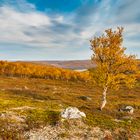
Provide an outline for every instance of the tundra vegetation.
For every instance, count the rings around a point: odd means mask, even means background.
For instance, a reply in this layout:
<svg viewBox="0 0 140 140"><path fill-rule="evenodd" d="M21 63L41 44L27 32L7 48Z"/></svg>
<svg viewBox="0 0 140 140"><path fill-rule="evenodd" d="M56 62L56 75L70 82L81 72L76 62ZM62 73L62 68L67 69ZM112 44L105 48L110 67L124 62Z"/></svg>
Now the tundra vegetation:
<svg viewBox="0 0 140 140"><path fill-rule="evenodd" d="M27 133L33 130L41 135L40 131L35 131L44 127L51 128L48 126L54 127L46 133L51 135L55 133L54 129L61 131L57 133L57 137L61 139L70 138L84 139L95 134L96 136L104 135L101 133L97 134L98 128L111 132L113 139L120 140L127 140L134 137L137 140L140 136L139 132L140 130L140 68L136 68L135 56L128 56L124 54L124 48L120 47L122 42L122 30L120 27L115 33L111 30L107 30L105 35L95 38L91 41L92 49L95 53L92 60L96 63L97 67L86 72L77 72L70 70L66 70L50 66L29 63L0 61L0 139L8 140L15 139L28 139ZM60 112L69 106L76 107L86 114L86 118L81 119L82 122L78 122L81 120L61 120ZM98 110L99 102L102 92L108 91L108 105L101 111ZM128 105L134 108L134 114L129 114L125 112L120 112L119 109ZM130 89L125 86L131 87L135 83L134 87ZM139 59L137 60L138 67L140 65ZM109 136L105 138L109 140ZM92 131L94 127L96 130ZM119 90L113 90L114 88Z"/></svg>

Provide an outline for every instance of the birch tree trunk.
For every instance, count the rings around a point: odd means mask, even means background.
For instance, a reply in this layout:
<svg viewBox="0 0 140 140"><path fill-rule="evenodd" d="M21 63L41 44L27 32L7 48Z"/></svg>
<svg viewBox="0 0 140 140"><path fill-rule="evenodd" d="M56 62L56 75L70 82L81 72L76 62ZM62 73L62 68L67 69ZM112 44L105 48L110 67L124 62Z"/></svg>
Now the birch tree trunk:
<svg viewBox="0 0 140 140"><path fill-rule="evenodd" d="M100 108L101 111L105 106L107 102L106 97L107 91L107 87L105 87L103 92L101 105Z"/></svg>

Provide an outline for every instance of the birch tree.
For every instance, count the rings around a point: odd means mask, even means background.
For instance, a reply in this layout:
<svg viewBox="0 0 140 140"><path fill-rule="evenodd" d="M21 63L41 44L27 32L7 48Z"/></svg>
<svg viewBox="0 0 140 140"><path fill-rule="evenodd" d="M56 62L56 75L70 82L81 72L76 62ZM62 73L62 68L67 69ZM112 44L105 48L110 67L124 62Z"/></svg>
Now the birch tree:
<svg viewBox="0 0 140 140"><path fill-rule="evenodd" d="M111 29L105 30L105 33L102 35L98 37L94 37L94 38L90 40L91 46L91 50L93 51L92 60L96 65L96 67L93 73L93 78L96 84L101 87L103 91L102 94L102 99L100 107L100 110L102 110L105 106L107 102L106 98L108 90L110 89L114 89L118 90L121 86L126 86L130 88L132 88L134 85L136 81L136 77L137 66L136 59L135 55L127 55L126 56L125 51L127 49L122 46L123 38L123 30L122 26L120 29L119 27L114 31Z"/></svg>

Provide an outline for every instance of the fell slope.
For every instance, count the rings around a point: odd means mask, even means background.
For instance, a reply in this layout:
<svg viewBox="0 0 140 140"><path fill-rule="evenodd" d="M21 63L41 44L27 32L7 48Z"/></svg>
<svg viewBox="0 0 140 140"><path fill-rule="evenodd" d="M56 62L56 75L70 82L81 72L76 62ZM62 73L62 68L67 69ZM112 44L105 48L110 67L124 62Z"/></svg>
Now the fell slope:
<svg viewBox="0 0 140 140"><path fill-rule="evenodd" d="M69 69L77 70L82 69L87 69L95 67L95 64L92 63L91 60L70 60L68 61L30 61L33 63L42 64L46 65L50 65L62 68Z"/></svg>
<svg viewBox="0 0 140 140"><path fill-rule="evenodd" d="M112 138L118 140L123 139L121 140L127 139L132 137L138 140L139 136L140 124L140 81L134 89L129 90L125 88L115 92L111 90L108 95L108 102L106 108L102 112L98 110L100 100L101 96L101 89L94 87L91 83L66 81L29 78L2 77L0 77L0 138L5 139L25 139L32 138L31 136L33 133L43 135L44 131L49 133L50 139L54 138L55 134L58 139L83 139L85 138L90 139L94 138L94 134L98 134L96 136L97 139L103 138L106 131L108 131ZM69 106L73 106L76 107L87 114L87 119L72 121L73 120L66 121L62 121L59 115L62 110ZM133 115L122 113L118 111L120 107L125 105L129 105L134 106L135 110ZM87 100L82 96L87 96L91 98L91 100ZM61 129L65 131L56 131ZM86 130L88 130L88 134ZM127 119L124 118L127 117Z"/></svg>

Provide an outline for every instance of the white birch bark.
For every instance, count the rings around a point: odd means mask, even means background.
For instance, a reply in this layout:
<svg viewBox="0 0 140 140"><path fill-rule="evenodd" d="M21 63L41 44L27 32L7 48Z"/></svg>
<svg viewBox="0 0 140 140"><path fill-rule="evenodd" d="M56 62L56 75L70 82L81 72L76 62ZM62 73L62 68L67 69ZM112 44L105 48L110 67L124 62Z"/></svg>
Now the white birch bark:
<svg viewBox="0 0 140 140"><path fill-rule="evenodd" d="M103 92L101 105L100 108L101 111L105 106L107 102L106 97L107 91L107 87L105 87Z"/></svg>

